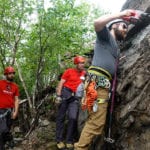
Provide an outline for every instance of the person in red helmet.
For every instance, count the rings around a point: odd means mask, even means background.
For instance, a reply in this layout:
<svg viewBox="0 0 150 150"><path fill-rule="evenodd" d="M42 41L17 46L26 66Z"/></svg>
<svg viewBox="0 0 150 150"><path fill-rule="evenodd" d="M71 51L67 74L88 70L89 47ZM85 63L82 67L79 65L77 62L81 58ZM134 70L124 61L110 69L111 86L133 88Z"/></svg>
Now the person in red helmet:
<svg viewBox="0 0 150 150"><path fill-rule="evenodd" d="M15 75L15 71L13 67L9 66L10 67L6 67L4 71L4 76L5 74L6 79L2 80L0 80L0 150L4 150L5 148L5 144L8 140L11 145L9 146L13 146L12 144L13 140L12 136L10 132L11 127L12 123L12 119L14 119L16 118L18 114L19 104L19 97L18 99L19 93L19 89L17 84L13 82Z"/></svg>
<svg viewBox="0 0 150 150"><path fill-rule="evenodd" d="M85 58L81 56L78 56L74 58L74 64L84 63L85 62Z"/></svg>
<svg viewBox="0 0 150 150"><path fill-rule="evenodd" d="M64 149L65 147L68 149L73 149L74 137L76 129L77 124L77 120L79 107L79 98L76 94L78 87L82 82L82 80L85 75L84 65L85 63L85 58L81 56L78 56L74 58L74 60L75 68L70 68L65 71L61 77L61 79L56 90L57 98L57 100L61 101L58 107L58 111L56 121L56 137L57 145L58 149ZM63 132L64 130L64 123L66 115L67 112L68 118L68 123L67 127L68 127L66 135L66 146L64 142L65 141Z"/></svg>

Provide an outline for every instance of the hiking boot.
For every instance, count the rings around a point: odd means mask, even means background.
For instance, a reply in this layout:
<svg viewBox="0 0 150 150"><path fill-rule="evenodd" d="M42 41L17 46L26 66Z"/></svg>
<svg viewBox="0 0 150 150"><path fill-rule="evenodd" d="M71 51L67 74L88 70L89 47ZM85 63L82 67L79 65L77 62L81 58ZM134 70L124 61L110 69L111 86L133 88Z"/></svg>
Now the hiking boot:
<svg viewBox="0 0 150 150"><path fill-rule="evenodd" d="M65 144L62 142L58 142L57 144L57 148L60 149L60 150L65 148Z"/></svg>
<svg viewBox="0 0 150 150"><path fill-rule="evenodd" d="M11 150L15 147L15 143L12 139L11 141L7 141L5 144L5 148ZM0 150L1 150L1 149L0 148Z"/></svg>
<svg viewBox="0 0 150 150"><path fill-rule="evenodd" d="M74 150L76 150L76 149L78 146L78 142L77 142L75 143L74 144Z"/></svg>
<svg viewBox="0 0 150 150"><path fill-rule="evenodd" d="M66 143L66 148L72 150L74 147L74 145L70 143L68 143L67 145Z"/></svg>
<svg viewBox="0 0 150 150"><path fill-rule="evenodd" d="M9 147L13 149L15 145L14 140L10 140L12 141L9 141Z"/></svg>

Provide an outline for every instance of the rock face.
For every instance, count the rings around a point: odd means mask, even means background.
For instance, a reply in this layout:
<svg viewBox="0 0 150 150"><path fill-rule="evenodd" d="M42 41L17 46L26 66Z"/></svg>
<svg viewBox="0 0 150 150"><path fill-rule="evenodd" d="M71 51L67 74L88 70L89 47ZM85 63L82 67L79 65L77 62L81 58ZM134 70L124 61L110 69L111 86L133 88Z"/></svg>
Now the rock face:
<svg viewBox="0 0 150 150"><path fill-rule="evenodd" d="M118 80L117 93L116 101L115 112L114 111L115 117L113 131L113 138L114 136L116 141L115 144L115 149L122 150L150 150L150 18L145 20L145 21L141 22L134 27L132 29L129 33L128 39L121 52L127 57L125 59L120 61ZM131 8L142 10L150 13L150 0L129 0L124 4L123 9ZM135 34L131 34L131 32L134 33Z"/></svg>
<svg viewBox="0 0 150 150"><path fill-rule="evenodd" d="M120 61L119 66L117 86L115 102L113 117L113 124L111 130L111 136L116 142L112 144L105 143L100 141L102 137L97 137L95 142L89 150L105 150L109 149L118 150L150 150L150 18L146 18L142 21L133 26L130 26L130 30L127 37L125 44L121 48L122 55L125 55L126 57ZM150 13L150 0L127 0L122 9L122 10L127 9L134 9L141 10L145 12Z"/></svg>
<svg viewBox="0 0 150 150"><path fill-rule="evenodd" d="M122 10L129 8L130 9L139 9L145 11L147 10L150 3L150 0L127 0L123 7L122 6Z"/></svg>
<svg viewBox="0 0 150 150"><path fill-rule="evenodd" d="M115 112L117 117L116 118L117 130L115 131L118 138L117 139L118 144L115 146L120 147L121 145L121 149L140 150L146 150L150 149L150 113L150 102L149 104L150 96L150 25L149 25L140 32L137 36L133 38L131 45L131 47L124 53L127 55L126 58L122 64L121 72L119 76L118 85L117 89L118 101L120 101L120 105L116 106L116 108Z"/></svg>

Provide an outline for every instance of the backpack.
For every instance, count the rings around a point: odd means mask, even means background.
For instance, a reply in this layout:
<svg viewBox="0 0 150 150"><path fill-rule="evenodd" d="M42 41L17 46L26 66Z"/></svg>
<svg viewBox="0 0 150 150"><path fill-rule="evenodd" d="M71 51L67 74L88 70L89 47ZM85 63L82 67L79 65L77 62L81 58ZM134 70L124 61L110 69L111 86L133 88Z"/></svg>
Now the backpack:
<svg viewBox="0 0 150 150"><path fill-rule="evenodd" d="M77 88L75 95L77 98L82 98L84 93L84 83L82 81Z"/></svg>

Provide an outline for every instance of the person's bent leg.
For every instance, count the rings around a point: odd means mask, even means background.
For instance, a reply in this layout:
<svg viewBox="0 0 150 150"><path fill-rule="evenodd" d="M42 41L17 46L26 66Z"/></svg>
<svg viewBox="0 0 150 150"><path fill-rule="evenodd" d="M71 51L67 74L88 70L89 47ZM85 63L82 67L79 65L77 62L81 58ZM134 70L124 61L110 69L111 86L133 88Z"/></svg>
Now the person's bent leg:
<svg viewBox="0 0 150 150"><path fill-rule="evenodd" d="M108 103L104 103L102 104L98 104L98 111L96 112L90 112L89 117L81 133L81 134L80 138L78 142L75 146L75 150L88 150L89 146L91 143L93 139L96 135L101 135L103 131L103 130L106 120L107 109Z"/></svg>

